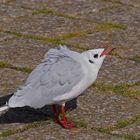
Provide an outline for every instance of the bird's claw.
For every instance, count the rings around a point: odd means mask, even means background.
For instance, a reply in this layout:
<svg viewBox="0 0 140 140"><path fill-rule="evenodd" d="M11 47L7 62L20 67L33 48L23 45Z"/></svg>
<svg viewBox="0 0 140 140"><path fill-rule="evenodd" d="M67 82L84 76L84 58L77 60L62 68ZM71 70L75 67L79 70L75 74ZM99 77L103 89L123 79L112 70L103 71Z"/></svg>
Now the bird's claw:
<svg viewBox="0 0 140 140"><path fill-rule="evenodd" d="M63 127L63 128L67 129L71 129L76 127L76 126L73 122L69 122L65 120L57 120L59 119L55 120L54 119L55 123L57 123Z"/></svg>
<svg viewBox="0 0 140 140"><path fill-rule="evenodd" d="M65 128L65 129L69 129L77 127L76 126L73 122L69 122L61 120L59 122L61 126Z"/></svg>

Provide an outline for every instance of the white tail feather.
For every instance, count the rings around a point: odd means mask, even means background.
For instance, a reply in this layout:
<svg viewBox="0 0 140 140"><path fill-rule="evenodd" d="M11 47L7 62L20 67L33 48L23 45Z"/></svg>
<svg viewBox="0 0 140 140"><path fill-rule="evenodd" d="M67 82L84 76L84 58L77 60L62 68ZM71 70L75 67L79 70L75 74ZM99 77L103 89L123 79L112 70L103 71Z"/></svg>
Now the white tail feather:
<svg viewBox="0 0 140 140"><path fill-rule="evenodd" d="M0 108L0 112L4 111L10 108L6 105L5 105L1 107Z"/></svg>

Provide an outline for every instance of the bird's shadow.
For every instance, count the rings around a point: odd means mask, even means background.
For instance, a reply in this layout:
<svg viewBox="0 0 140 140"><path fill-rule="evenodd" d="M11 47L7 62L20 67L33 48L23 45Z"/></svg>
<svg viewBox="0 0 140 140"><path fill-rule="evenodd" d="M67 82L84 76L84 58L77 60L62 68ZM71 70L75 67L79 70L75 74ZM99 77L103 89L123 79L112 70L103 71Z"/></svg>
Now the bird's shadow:
<svg viewBox="0 0 140 140"><path fill-rule="evenodd" d="M35 109L25 106L27 107L17 108L9 109L8 111L1 115L0 116L0 124L15 123L30 123L36 121L46 120L53 117L53 109L51 105L47 105L40 109ZM77 106L77 100L76 98L72 100L67 102L65 108L66 111L70 111L76 108ZM12 95L11 93L11 95L7 95L7 96L0 97L0 106L3 106L9 99ZM60 113L60 106L58 106L58 109Z"/></svg>

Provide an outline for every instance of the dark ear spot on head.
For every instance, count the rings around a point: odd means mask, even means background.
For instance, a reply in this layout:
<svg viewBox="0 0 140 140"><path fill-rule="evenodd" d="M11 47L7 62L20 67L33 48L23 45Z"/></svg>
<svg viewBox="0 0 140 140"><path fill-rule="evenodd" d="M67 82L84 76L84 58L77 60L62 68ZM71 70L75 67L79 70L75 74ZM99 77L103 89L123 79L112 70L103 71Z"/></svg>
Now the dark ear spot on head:
<svg viewBox="0 0 140 140"><path fill-rule="evenodd" d="M91 60L89 60L90 63L95 63Z"/></svg>

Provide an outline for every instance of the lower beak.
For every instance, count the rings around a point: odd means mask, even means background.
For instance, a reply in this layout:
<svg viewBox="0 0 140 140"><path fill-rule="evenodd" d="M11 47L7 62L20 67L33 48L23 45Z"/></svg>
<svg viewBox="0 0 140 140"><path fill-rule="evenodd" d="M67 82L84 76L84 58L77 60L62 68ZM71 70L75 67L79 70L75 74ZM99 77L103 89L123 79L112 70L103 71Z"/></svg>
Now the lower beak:
<svg viewBox="0 0 140 140"><path fill-rule="evenodd" d="M103 55L107 55L115 49L116 48L111 48L107 47L107 49L106 47L102 53L101 53L100 57L105 56Z"/></svg>

